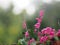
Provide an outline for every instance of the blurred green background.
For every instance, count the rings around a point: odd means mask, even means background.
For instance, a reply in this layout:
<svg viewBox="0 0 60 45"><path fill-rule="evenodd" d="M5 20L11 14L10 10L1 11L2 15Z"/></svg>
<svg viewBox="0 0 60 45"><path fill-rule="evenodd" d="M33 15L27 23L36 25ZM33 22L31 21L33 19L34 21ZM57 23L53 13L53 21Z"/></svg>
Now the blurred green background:
<svg viewBox="0 0 60 45"><path fill-rule="evenodd" d="M57 2L49 4L43 3L43 6L40 6L40 4L37 11L36 9L36 12L31 16L28 15L25 10L21 11L23 12L17 15L12 12L13 6L12 6L7 10L2 10L4 9L0 8L0 44L6 45L10 45L14 43L17 43L18 39L22 38L23 34L22 24L24 17L26 19L27 23L27 25L28 29L32 30L31 33L33 35L30 37L35 37L33 33L32 31L35 30L34 29L34 25L36 22L35 18L38 17L39 17L39 12L42 8L43 10L44 8L45 12L42 22L40 29L41 31L41 29L46 27L49 26L53 28L58 29L60 28L60 2Z"/></svg>
<svg viewBox="0 0 60 45"><path fill-rule="evenodd" d="M20 36L21 38L22 31L22 27L23 15L22 13L18 15L13 14L12 11L13 7L12 5L10 9L6 11L1 8L0 9L0 44L9 45L14 44L12 43L17 43L17 42L19 38Z"/></svg>

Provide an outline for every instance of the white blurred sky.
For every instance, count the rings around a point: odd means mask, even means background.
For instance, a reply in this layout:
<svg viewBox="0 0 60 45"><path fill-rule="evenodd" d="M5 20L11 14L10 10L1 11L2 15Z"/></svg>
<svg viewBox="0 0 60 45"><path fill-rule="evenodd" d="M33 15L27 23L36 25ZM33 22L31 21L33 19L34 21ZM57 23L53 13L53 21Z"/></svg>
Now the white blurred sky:
<svg viewBox="0 0 60 45"><path fill-rule="evenodd" d="M21 12L22 12L23 9L27 9L26 10L28 14L33 14L35 12L36 8L36 4L33 3L35 2L39 2L40 1L41 2L42 1L46 3L51 3L53 1L51 0L0 0L0 7L5 8L3 9L7 9L9 7L10 3L13 3L14 7L13 12L17 14ZM60 0L56 0L59 1L60 1Z"/></svg>

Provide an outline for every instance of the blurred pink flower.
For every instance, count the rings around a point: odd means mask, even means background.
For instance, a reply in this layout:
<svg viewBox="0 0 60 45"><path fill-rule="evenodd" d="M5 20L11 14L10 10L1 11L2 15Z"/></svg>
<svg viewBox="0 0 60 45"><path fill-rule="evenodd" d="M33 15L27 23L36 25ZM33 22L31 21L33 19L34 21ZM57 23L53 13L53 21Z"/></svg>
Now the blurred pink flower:
<svg viewBox="0 0 60 45"><path fill-rule="evenodd" d="M47 36L44 36L40 38L40 43L44 43L45 42L49 39L48 38Z"/></svg>
<svg viewBox="0 0 60 45"><path fill-rule="evenodd" d="M39 29L40 27L40 23L36 23L34 26L36 26L34 27Z"/></svg>
<svg viewBox="0 0 60 45"><path fill-rule="evenodd" d="M40 23L36 23L34 26L36 26L34 27L39 29L40 27Z"/></svg>
<svg viewBox="0 0 60 45"><path fill-rule="evenodd" d="M42 19L40 18L36 18L37 22L40 23L42 22Z"/></svg>
<svg viewBox="0 0 60 45"><path fill-rule="evenodd" d="M25 37L28 38L29 36L29 32L27 32L29 31L25 32Z"/></svg>
<svg viewBox="0 0 60 45"><path fill-rule="evenodd" d="M54 32L54 31L51 27L47 27L43 29L42 28L42 32L41 30L42 34L50 34L50 32Z"/></svg>
<svg viewBox="0 0 60 45"><path fill-rule="evenodd" d="M44 14L44 10L41 10L40 12L40 16L41 18Z"/></svg>
<svg viewBox="0 0 60 45"><path fill-rule="evenodd" d="M49 37L51 39L55 36L55 32L50 32Z"/></svg>
<svg viewBox="0 0 60 45"><path fill-rule="evenodd" d="M57 30L53 29L51 31L56 33L56 31Z"/></svg>
<svg viewBox="0 0 60 45"><path fill-rule="evenodd" d="M47 34L48 33L46 29L47 28L45 28L41 30L42 34Z"/></svg>
<svg viewBox="0 0 60 45"><path fill-rule="evenodd" d="M32 45L30 44L36 41L35 40L33 37L32 39L28 41L28 45Z"/></svg>
<svg viewBox="0 0 60 45"><path fill-rule="evenodd" d="M60 29L57 31L60 32Z"/></svg>
<svg viewBox="0 0 60 45"><path fill-rule="evenodd" d="M60 28L56 34L59 38L60 36Z"/></svg>
<svg viewBox="0 0 60 45"><path fill-rule="evenodd" d="M24 20L23 25L24 30L26 27L26 22Z"/></svg>
<svg viewBox="0 0 60 45"><path fill-rule="evenodd" d="M46 30L47 30L47 34L51 34L49 33L52 32L53 30L51 27L47 27Z"/></svg>
<svg viewBox="0 0 60 45"><path fill-rule="evenodd" d="M30 41L30 43L35 42L35 39L33 37Z"/></svg>
<svg viewBox="0 0 60 45"><path fill-rule="evenodd" d="M28 45L30 45L30 41L28 41Z"/></svg>

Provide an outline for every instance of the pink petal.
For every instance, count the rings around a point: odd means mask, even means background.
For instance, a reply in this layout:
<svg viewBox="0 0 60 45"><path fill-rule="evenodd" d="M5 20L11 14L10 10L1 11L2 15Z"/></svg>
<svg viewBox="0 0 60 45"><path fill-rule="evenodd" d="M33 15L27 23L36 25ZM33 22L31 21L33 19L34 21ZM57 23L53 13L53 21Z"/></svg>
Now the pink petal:
<svg viewBox="0 0 60 45"><path fill-rule="evenodd" d="M41 10L40 13L40 17L44 15L44 10Z"/></svg>

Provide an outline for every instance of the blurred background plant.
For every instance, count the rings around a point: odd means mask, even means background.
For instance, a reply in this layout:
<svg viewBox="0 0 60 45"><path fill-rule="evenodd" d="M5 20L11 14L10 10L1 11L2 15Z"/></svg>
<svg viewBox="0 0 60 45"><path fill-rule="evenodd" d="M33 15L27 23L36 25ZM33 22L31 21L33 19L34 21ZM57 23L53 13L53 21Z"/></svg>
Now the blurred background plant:
<svg viewBox="0 0 60 45"><path fill-rule="evenodd" d="M20 36L21 36L22 32L22 23L23 19L23 15L22 12L20 16L20 14L18 15L13 14L12 11L13 7L12 5L10 9L6 11L1 8L0 9L0 43L6 45L4 44L8 45L14 43L16 43Z"/></svg>

